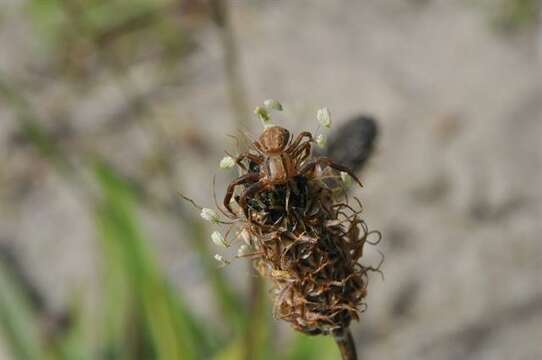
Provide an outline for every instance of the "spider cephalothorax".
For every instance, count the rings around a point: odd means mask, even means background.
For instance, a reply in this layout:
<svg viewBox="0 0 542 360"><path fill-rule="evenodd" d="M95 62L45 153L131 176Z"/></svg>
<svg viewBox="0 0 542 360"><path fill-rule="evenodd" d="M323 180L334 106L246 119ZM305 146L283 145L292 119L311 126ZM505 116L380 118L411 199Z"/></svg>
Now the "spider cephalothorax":
<svg viewBox="0 0 542 360"><path fill-rule="evenodd" d="M258 141L253 144L263 153L269 154L281 153L286 147L290 139L290 134L288 130L279 126L273 126L265 129L261 135Z"/></svg>

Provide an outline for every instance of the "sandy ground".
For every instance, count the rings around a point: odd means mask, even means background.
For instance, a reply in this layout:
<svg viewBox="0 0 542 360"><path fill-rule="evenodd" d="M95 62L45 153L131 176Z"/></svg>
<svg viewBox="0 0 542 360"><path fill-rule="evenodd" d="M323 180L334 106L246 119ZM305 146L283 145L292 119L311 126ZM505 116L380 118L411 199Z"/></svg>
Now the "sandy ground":
<svg viewBox="0 0 542 360"><path fill-rule="evenodd" d="M280 122L296 130L315 128L314 113L322 104L331 108L336 124L357 113L371 113L378 119L381 130L377 152L362 176L366 187L358 193L364 203L369 227L381 230L385 237L379 249L385 253L384 282L375 275L370 283L369 310L353 328L364 359L542 359L542 236L542 60L536 46L542 41L531 31L508 37L492 30L484 13L461 2L376 0L335 2L323 0L300 1L234 2L234 21L251 106L269 97L281 99L288 108ZM96 265L93 223L73 188L46 170L41 171L37 157L27 152L6 155L8 136L13 130L13 114L0 107L0 147L1 179L4 183L0 241L14 244L53 308L61 306L73 287L96 286ZM179 187L210 205L210 193L201 186L201 179L211 179L225 142L224 134L235 129L227 108L218 42L212 30L202 32L200 47L187 63L191 83L172 88L168 96L158 99L154 111L171 129L188 128L208 134L212 142L208 159L186 151L176 156L182 181ZM52 81L48 91L33 91L35 103L51 114L61 99L68 98L68 112L79 132L91 131L101 123L97 119L116 111L120 101L106 80L83 99L72 93L68 85ZM172 219L158 219L148 214L144 221L154 236L164 269L180 287L200 285L201 274L193 270L194 259L178 236ZM150 146L137 130L129 128L120 134L95 138L125 171L135 173ZM0 33L0 48L12 48L14 54L27 52L26 45L15 44L9 39L29 37L28 29L6 30L5 22ZM15 197L17 186L8 184L14 173L32 178L32 190ZM208 289L202 284L189 295L207 317ZM1 69L23 72L14 55L0 54ZM143 88L152 86L144 68L132 72ZM228 271L234 282L246 268L237 264ZM371 250L367 258L377 262L378 254ZM19 164L34 161L32 171Z"/></svg>

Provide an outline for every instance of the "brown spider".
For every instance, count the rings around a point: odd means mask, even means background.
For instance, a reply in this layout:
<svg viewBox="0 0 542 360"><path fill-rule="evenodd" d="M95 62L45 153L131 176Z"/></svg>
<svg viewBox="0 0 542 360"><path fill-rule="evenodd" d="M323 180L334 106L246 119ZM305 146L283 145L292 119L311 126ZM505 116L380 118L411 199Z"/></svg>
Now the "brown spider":
<svg viewBox="0 0 542 360"><path fill-rule="evenodd" d="M293 141L288 130L278 126L274 126L265 129L257 141L252 144L256 153L248 151L240 154L235 161L243 168L242 161L248 159L259 167L259 172L250 172L241 176L229 184L224 200L224 206L234 217L235 215L231 208L230 203L236 186L250 184L239 197L238 204L248 219L247 199L252 198L262 191L271 190L276 185L282 185L288 183L293 177L306 174L314 170L317 165L328 166L339 171L345 172L361 185L360 181L349 168L337 164L328 158L323 157L307 160L311 152L312 133L306 131L299 134ZM303 142L304 137L308 140Z"/></svg>

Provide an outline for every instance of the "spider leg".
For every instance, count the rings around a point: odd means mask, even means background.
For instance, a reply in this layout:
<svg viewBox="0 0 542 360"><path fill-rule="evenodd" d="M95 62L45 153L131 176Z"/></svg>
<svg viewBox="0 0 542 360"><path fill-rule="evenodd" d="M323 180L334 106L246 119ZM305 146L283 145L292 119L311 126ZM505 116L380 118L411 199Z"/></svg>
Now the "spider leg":
<svg viewBox="0 0 542 360"><path fill-rule="evenodd" d="M289 153L293 152L298 146L304 137L308 138L311 143L313 140L312 134L309 132L305 131L298 134L298 135L293 142L289 145L285 151Z"/></svg>
<svg viewBox="0 0 542 360"><path fill-rule="evenodd" d="M232 217L232 215L228 213L226 213L226 211L219 206L216 195L216 176L213 176L212 188L213 198L216 208L225 216L228 218L233 219L235 219L235 216Z"/></svg>
<svg viewBox="0 0 542 360"><path fill-rule="evenodd" d="M311 149L311 144L310 142L306 142L302 144L292 153L291 158L295 160L297 164L299 164L303 162L310 155Z"/></svg>
<svg viewBox="0 0 542 360"><path fill-rule="evenodd" d="M338 164L334 162L330 159L325 157L321 157L314 160L310 161L300 168L299 173L304 175L305 173L313 170L317 165L321 165L328 166L336 170L347 173L349 175L361 186L364 187L359 179L352 171L352 170L347 167Z"/></svg>
<svg viewBox="0 0 542 360"><path fill-rule="evenodd" d="M325 164L336 170L347 173L350 176L362 187L363 187L363 185L359 179L353 172L351 169L345 166L336 163L331 160L331 159L327 158L323 158L323 164Z"/></svg>
<svg viewBox="0 0 542 360"><path fill-rule="evenodd" d="M261 154L265 154L265 151L264 150L258 141L256 141L252 144L256 150L257 151Z"/></svg>
<svg viewBox="0 0 542 360"><path fill-rule="evenodd" d="M248 218L248 210L247 201L249 197L253 197L254 196L263 190L267 188L269 184L265 181L259 180L259 181L249 186L241 195L239 201L239 205L243 211L246 217Z"/></svg>
<svg viewBox="0 0 542 360"><path fill-rule="evenodd" d="M235 160L236 164L238 164L242 169L246 170L245 166L242 163L243 160L248 159L259 165L264 161L264 158L261 156L253 154L249 152L244 152L240 154L239 154Z"/></svg>
<svg viewBox="0 0 542 360"><path fill-rule="evenodd" d="M247 174L240 177L235 180L229 184L223 203L225 207L231 214L235 216L235 214L231 208L230 203L232 196L233 198L234 191L236 186L244 184L251 182L257 181L261 178L259 174L251 173L252 174Z"/></svg>
<svg viewBox="0 0 542 360"><path fill-rule="evenodd" d="M317 164L318 164L316 160L311 160L303 165L299 170L299 174L302 175L304 175L309 172L314 170Z"/></svg>

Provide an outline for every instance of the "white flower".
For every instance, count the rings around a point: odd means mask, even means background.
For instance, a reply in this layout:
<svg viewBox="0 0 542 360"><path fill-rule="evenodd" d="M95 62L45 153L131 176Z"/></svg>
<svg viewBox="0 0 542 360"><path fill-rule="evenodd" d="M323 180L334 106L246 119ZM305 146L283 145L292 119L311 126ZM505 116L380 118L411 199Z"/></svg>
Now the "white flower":
<svg viewBox="0 0 542 360"><path fill-rule="evenodd" d="M214 210L207 208L203 208L201 211L200 216L207 221L208 221L215 224L219 222L219 218L217 214Z"/></svg>
<svg viewBox="0 0 542 360"><path fill-rule="evenodd" d="M276 100L272 99L269 99L264 101L264 105L266 109L271 110L282 111L283 109L283 107L281 103Z"/></svg>
<svg viewBox="0 0 542 360"><path fill-rule="evenodd" d="M325 147L326 143L327 143L327 139L325 135L321 134L319 134L316 139L316 142L321 148Z"/></svg>
<svg viewBox="0 0 542 360"><path fill-rule="evenodd" d="M260 119L264 124L264 125L268 123L271 119L271 118L268 112L265 108L258 106L254 111L254 112Z"/></svg>
<svg viewBox="0 0 542 360"><path fill-rule="evenodd" d="M240 246L238 250L237 255L239 257L245 256L251 253L251 248L247 245L244 244Z"/></svg>
<svg viewBox="0 0 542 360"><path fill-rule="evenodd" d="M230 156L226 156L220 161L219 166L222 169L226 169L231 168L235 166L235 159L234 159Z"/></svg>
<svg viewBox="0 0 542 360"><path fill-rule="evenodd" d="M345 172L340 172L340 174L342 181L346 187L350 187L352 185L353 181L351 176Z"/></svg>
<svg viewBox="0 0 542 360"><path fill-rule="evenodd" d="M229 263L229 261L225 260L225 259L222 255L216 254L214 255L214 259L223 265L228 265Z"/></svg>
<svg viewBox="0 0 542 360"><path fill-rule="evenodd" d="M214 244L218 246L226 248L228 245L225 240L223 235L219 232L218 231L214 231L211 235L211 239Z"/></svg>
<svg viewBox="0 0 542 360"><path fill-rule="evenodd" d="M327 107L326 107L319 109L317 112L317 119L321 125L327 128L330 128L332 122L331 121L331 116L330 112Z"/></svg>

